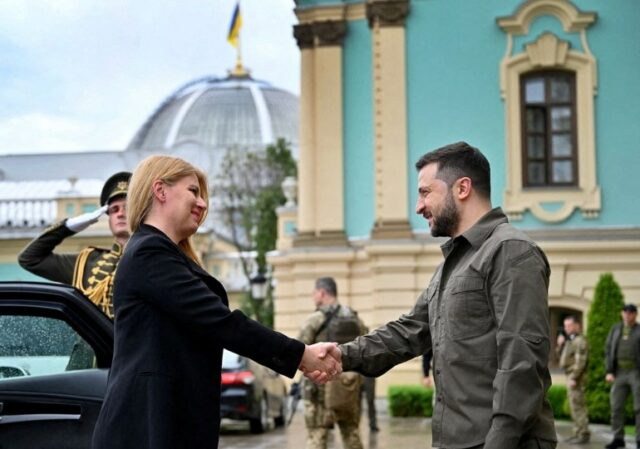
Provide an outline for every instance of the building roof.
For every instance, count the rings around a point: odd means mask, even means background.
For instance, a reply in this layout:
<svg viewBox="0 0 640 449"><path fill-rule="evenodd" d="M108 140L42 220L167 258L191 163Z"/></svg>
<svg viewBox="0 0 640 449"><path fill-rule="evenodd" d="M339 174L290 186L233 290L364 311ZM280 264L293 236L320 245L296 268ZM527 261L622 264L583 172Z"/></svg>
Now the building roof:
<svg viewBox="0 0 640 449"><path fill-rule="evenodd" d="M0 155L0 182L5 181L15 182L24 181L42 181L79 179L83 178L105 180L115 172L129 170L137 164L140 156L136 154L131 154L121 151L90 151L87 152L30 154L8 155Z"/></svg>
<svg viewBox="0 0 640 449"><path fill-rule="evenodd" d="M189 82L167 97L139 130L129 145L127 150L170 150L184 145L191 146L195 145L203 149L226 149L236 147L263 147L274 142L279 138L285 138L296 150L298 146L298 123L299 101L295 95L275 87L264 81L256 80L245 74L245 76L230 76L226 78L206 77Z"/></svg>

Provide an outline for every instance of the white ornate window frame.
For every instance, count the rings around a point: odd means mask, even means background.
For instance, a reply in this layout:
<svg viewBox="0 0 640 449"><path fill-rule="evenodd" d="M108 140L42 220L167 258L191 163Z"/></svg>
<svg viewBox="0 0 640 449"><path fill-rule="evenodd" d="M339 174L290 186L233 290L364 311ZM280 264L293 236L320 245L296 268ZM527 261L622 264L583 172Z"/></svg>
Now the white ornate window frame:
<svg viewBox="0 0 640 449"><path fill-rule="evenodd" d="M588 46L585 29L596 21L596 14L579 12L568 0L526 0L512 16L499 18L497 23L507 34L507 48L500 66L500 82L501 94L505 104L506 130L506 185L503 208L512 219L520 220L527 209L540 220L547 222L559 222L567 219L578 208L585 218L597 218L601 208L601 196L596 177L596 159L594 97L597 93L597 63ZM549 69L567 70L575 73L576 87L578 187L550 187L524 188L522 176L522 137L520 76L529 72ZM552 15L558 18L566 32L580 32L583 53L570 49L568 42L560 40L553 33L544 33L534 42L526 45L523 53L513 55L513 35L527 35L531 21L542 15ZM548 207L558 205L553 210Z"/></svg>

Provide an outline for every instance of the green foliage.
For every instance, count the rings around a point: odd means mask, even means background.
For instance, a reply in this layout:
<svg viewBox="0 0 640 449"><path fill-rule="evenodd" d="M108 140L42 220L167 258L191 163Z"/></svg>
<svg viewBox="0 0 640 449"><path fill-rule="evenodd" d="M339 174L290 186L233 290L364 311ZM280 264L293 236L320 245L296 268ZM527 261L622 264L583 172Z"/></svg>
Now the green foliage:
<svg viewBox="0 0 640 449"><path fill-rule="evenodd" d="M225 225L230 240L240 253L243 271L248 283L256 268L262 274L267 272L266 254L275 248L277 237L277 208L285 203L286 199L282 191L281 184L287 176L295 176L297 171L296 165L287 142L279 138L276 144L268 146L264 151L253 152L235 148L229 149L223 159L220 171L214 182L212 191L217 208L211 213L216 213ZM272 292L269 291L267 298L260 304L248 294L241 301L241 309L246 313L254 316L265 325L273 326L273 305Z"/></svg>
<svg viewBox="0 0 640 449"><path fill-rule="evenodd" d="M587 370L586 400L589 412L590 421L596 423L608 423L610 419L609 392L610 387L605 381L605 366L604 353L606 339L609 331L614 324L620 321L620 312L623 306L623 296L620 288L610 272L601 275L596 287L593 300L588 313L588 327L586 336L589 347L589 362Z"/></svg>
<svg viewBox="0 0 640 449"><path fill-rule="evenodd" d="M423 417L431 417L433 412L432 404L433 394L433 389L415 385L410 385L406 386L390 386L388 390L388 396L389 412L391 416L398 417L408 417L412 416Z"/></svg>
<svg viewBox="0 0 640 449"><path fill-rule="evenodd" d="M564 385L552 385L547 393L547 397L551 405L555 419L570 419L570 411L568 398L567 391L567 387Z"/></svg>

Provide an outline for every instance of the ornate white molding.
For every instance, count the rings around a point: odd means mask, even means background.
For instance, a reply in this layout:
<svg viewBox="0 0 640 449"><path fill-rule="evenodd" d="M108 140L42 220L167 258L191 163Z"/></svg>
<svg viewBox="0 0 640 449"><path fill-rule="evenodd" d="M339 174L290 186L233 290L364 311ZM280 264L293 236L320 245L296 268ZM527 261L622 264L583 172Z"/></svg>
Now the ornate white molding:
<svg viewBox="0 0 640 449"><path fill-rule="evenodd" d="M556 17L561 21L563 28L566 32L582 32L597 20L597 13L593 12L580 12L569 0L527 0L521 4L513 15L499 18L497 20L498 25L507 33L511 35L522 35L528 33L531 22L538 17L544 15L551 15Z"/></svg>
<svg viewBox="0 0 640 449"><path fill-rule="evenodd" d="M504 209L511 218L517 220L528 210L539 219L548 222L560 222L567 219L576 209L580 210L584 218L597 218L601 208L601 193L596 178L596 156L594 122L594 97L597 89L596 68L596 61L592 54L580 53L569 49L569 43L560 40L552 33L544 33L533 43L526 45L526 52L513 56L506 54L501 63L500 75L501 91L505 104L506 134L506 169L507 181L504 196ZM556 68L574 72L576 77L576 104L577 126L578 172L579 185L574 188L523 188L522 171L522 154L520 92L520 76L535 70ZM553 204L561 203L560 207L550 207Z"/></svg>

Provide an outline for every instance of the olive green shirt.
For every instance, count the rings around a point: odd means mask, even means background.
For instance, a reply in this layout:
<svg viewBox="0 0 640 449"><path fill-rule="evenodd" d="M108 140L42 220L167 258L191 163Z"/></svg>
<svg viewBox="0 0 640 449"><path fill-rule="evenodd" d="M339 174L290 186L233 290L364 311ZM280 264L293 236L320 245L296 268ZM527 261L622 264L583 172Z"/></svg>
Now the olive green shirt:
<svg viewBox="0 0 640 449"><path fill-rule="evenodd" d="M379 376L398 364L433 349L433 371L437 394L432 422L433 446L451 449L481 446L492 449L516 449L523 440L534 438L555 441L556 435L551 408L545 396L551 382L547 365L550 350L547 294L550 270L546 257L529 237L509 224L501 209L497 208L490 211L465 233L446 242L442 247L445 260L437 269L427 289L420 296L410 312L372 332L340 347L344 370L355 370L367 376Z"/></svg>
<svg viewBox="0 0 640 449"><path fill-rule="evenodd" d="M624 370L628 371L635 369L635 354L636 350L635 345L635 341L629 338L631 334L631 327L623 324L621 336L618 344L616 356L617 360L617 366L619 370Z"/></svg>

